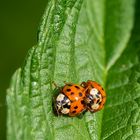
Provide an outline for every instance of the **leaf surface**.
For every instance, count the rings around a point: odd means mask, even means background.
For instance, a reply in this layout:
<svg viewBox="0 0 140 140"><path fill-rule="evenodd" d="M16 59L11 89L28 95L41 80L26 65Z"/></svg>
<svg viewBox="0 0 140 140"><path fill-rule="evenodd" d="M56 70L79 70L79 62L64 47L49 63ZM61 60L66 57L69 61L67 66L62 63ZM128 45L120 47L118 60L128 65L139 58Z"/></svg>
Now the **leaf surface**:
<svg viewBox="0 0 140 140"><path fill-rule="evenodd" d="M7 100L8 106L8 121L7 125L8 129L8 140L22 139L25 140L77 140L77 139L84 140L113 140L111 139L120 140L140 139L140 107L140 64L139 53L140 39L139 32L140 30L138 25L140 18L138 14L140 11L135 5L135 0L118 0L114 1L96 0L50 0L48 4L39 29L38 40L38 44L30 50L25 60L23 67L17 70L12 79L10 87L8 90ZM93 114L87 112L81 120L77 117L64 117L62 116L56 117L53 112L52 105L54 95L52 81L54 81L60 86L62 86L64 81L76 83L80 83L89 79L94 80L100 83L105 87L107 94L107 102L103 111ZM134 15L134 10L137 13Z"/></svg>

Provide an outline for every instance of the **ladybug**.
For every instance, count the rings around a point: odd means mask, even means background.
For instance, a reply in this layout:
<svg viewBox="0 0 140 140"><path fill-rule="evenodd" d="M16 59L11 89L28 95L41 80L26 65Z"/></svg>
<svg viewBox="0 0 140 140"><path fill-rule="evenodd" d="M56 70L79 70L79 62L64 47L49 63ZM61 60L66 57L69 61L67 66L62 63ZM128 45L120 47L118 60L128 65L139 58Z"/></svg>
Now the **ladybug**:
<svg viewBox="0 0 140 140"><path fill-rule="evenodd" d="M76 116L80 114L85 110L85 106L83 98L84 100L85 96L84 89L82 86L75 84L68 84L64 85L61 89L60 87L59 93L60 92L56 98L55 101L55 107L58 115L61 114L71 116Z"/></svg>
<svg viewBox="0 0 140 140"><path fill-rule="evenodd" d="M96 112L102 109L103 108L106 101L106 93L102 87L101 85L94 81L89 80L86 82L82 82L81 87L82 85L85 89L85 93L86 97L84 98L84 102L86 106L86 109L90 111L91 112Z"/></svg>

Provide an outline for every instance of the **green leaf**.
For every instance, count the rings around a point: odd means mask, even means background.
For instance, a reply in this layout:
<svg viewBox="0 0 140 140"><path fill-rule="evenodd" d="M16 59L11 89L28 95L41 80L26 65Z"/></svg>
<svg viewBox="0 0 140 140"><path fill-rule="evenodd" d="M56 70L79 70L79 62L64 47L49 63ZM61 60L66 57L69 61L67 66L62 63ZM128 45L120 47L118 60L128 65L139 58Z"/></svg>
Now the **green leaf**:
<svg viewBox="0 0 140 140"><path fill-rule="evenodd" d="M28 54L23 67L17 70L12 79L11 82L7 97L8 108L7 129L8 127L7 136L8 140L76 140L98 140L102 139L111 140L136 140L140 139L140 54L140 34L139 36L140 30L139 26L140 20L140 9L139 11L140 1L136 3L137 7L135 7L135 0L114 0L109 1L101 0L50 0L47 5L39 30L38 39L38 44L31 49ZM103 111L93 114L88 112L84 114L83 118L73 117L55 116L52 110L53 94L53 89L52 80L60 86L64 85L63 81L76 83L80 83L89 79L94 80L100 83L105 87L107 94L107 102ZM134 15L134 10L137 13Z"/></svg>

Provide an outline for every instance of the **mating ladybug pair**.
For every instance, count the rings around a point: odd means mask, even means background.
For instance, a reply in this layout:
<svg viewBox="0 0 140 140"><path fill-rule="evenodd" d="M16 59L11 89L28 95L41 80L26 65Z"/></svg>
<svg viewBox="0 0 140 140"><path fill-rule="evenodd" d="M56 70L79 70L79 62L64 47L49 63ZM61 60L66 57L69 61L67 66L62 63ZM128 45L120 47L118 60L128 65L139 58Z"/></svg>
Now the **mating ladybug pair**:
<svg viewBox="0 0 140 140"><path fill-rule="evenodd" d="M58 95L55 100L55 108L58 115L60 114L64 114L70 116L76 116L87 110L91 112L95 112L98 111L102 109L106 101L106 94L104 90L98 83L94 81L89 80L86 82L82 82L81 85L73 84L66 83L60 90Z"/></svg>

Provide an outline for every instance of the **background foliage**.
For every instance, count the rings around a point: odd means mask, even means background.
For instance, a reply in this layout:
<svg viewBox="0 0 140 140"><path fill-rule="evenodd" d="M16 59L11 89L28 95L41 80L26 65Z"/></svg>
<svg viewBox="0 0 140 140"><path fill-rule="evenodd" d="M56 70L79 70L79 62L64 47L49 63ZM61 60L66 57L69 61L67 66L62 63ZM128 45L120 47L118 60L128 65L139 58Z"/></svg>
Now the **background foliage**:
<svg viewBox="0 0 140 140"><path fill-rule="evenodd" d="M17 70L12 79L7 98L8 104L8 139L49 139L88 139L105 139L110 140L114 139L118 140L125 139L140 139L139 127L140 117L139 113L140 87L140 72L139 37L139 15L138 0L135 7L135 0L124 0L108 1L100 0L96 1L72 0L66 1L59 0L57 1L50 1L44 15L42 23L39 30L38 43L29 52L23 67ZM66 117L55 117L52 111L52 101L53 93L51 81L54 81L62 85L63 81L80 82L88 79L93 79L101 83L105 88L107 92L107 102L104 110L94 114L86 113L82 119Z"/></svg>
<svg viewBox="0 0 140 140"><path fill-rule="evenodd" d="M0 140L5 140L5 136L6 136L5 132L6 126L5 128L6 120L6 107L5 98L6 90L8 87L11 76L18 67L22 65L25 57L27 53L27 50L37 42L37 31L40 20L46 6L46 0L39 0L41 1L34 0L26 1L28 0L21 1L15 0L11 0L13 1L0 1Z"/></svg>

